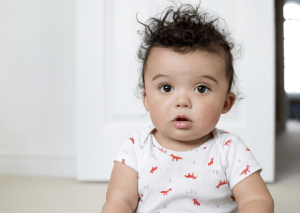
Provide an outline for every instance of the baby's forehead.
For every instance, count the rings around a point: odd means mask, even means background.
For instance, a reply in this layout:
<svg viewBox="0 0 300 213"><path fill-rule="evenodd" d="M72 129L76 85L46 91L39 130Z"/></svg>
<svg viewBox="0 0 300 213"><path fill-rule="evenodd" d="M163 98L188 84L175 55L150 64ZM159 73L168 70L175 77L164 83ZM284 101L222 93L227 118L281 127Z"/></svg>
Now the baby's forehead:
<svg viewBox="0 0 300 213"><path fill-rule="evenodd" d="M154 74L164 74L168 73L169 75L176 74L189 74L187 73L198 74L199 71L202 74L208 74L217 70L223 70L222 75L226 70L227 63L225 59L220 54L203 50L193 50L184 52L175 50L171 48L155 47L150 51L145 68L145 72L150 72Z"/></svg>
<svg viewBox="0 0 300 213"><path fill-rule="evenodd" d="M165 47L157 46L159 47L154 47L150 49L148 54L147 61L148 63L149 59L158 59L162 57L171 57L181 59L185 59L183 58L190 59L200 57L209 58L213 58L216 60L222 60L227 61L227 55L226 51L222 48L216 48L212 51L200 48L195 49L188 47L177 48L173 47Z"/></svg>

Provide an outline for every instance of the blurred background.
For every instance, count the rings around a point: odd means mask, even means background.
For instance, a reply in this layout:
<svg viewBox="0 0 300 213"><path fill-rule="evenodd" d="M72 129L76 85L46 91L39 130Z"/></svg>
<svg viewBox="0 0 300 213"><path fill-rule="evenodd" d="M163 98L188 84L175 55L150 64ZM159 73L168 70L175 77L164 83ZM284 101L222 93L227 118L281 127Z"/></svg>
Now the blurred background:
<svg viewBox="0 0 300 213"><path fill-rule="evenodd" d="M138 69L141 65L137 62L136 53L141 40L137 32L141 27L136 20L136 13L140 21L145 22L149 17L162 9L170 1L156 0L135 0L129 1L113 0L51 0L0 0L0 212L6 213L23 212L101 212L115 152L124 139L136 129L151 123L149 115L141 116L146 113L140 100L135 97L133 92L138 78ZM251 141L251 135L259 129L266 131L257 135L265 140L250 143L250 148L264 168L263 176L275 201L276 212L285 212L288 207L290 212L297 212L295 202L299 201L300 179L300 158L298 154L300 150L300 67L299 62L300 38L300 0L256 0L248 1L226 0L202 0L205 10L215 12L224 18L235 39L244 47L245 53L236 66L241 82L241 89L246 95L237 108L220 123L220 127L235 132ZM258 120L253 114L247 115L251 110L257 113ZM200 1L180 1L195 4Z"/></svg>

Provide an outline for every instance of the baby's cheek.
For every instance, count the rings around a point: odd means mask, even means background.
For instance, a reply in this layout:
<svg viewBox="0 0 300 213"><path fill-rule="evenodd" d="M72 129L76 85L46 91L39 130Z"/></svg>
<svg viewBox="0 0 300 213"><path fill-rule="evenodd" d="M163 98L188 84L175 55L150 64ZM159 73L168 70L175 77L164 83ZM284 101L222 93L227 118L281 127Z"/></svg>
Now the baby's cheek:
<svg viewBox="0 0 300 213"><path fill-rule="evenodd" d="M213 106L209 106L206 111L205 116L205 120L211 124L212 125L216 125L219 120L221 114L217 108L212 105Z"/></svg>
<svg viewBox="0 0 300 213"><path fill-rule="evenodd" d="M167 115L167 109L171 108L167 106L166 105L164 102L157 100L159 101L152 101L150 104L150 111L149 109L151 119L154 125L158 125L163 122L162 118L165 118Z"/></svg>

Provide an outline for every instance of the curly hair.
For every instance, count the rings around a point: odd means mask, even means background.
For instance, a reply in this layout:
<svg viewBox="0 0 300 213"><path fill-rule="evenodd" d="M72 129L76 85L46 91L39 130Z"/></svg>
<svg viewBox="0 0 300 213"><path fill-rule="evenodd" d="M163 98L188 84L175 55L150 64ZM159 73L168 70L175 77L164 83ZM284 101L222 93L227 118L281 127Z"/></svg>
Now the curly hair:
<svg viewBox="0 0 300 213"><path fill-rule="evenodd" d="M155 47L171 48L174 51L181 53L186 53L197 50L205 51L218 54L223 56L227 65L225 74L229 84L228 92L232 91L232 85L234 85L236 77L233 65L234 58L232 52L235 45L228 33L224 28L220 29L219 25L220 17L216 18L203 11L199 12L200 3L194 7L189 4L182 4L178 7L175 3L176 7L172 6L167 7L161 14L159 18L153 17L147 20L146 24L142 23L137 19L137 21L145 27L143 32L139 31L138 32L142 37L142 41L138 51L138 58L142 65L139 80L137 87L138 90L143 90L145 86L144 76L148 59L151 51ZM138 98L141 92L135 92ZM225 52L225 55L220 53Z"/></svg>

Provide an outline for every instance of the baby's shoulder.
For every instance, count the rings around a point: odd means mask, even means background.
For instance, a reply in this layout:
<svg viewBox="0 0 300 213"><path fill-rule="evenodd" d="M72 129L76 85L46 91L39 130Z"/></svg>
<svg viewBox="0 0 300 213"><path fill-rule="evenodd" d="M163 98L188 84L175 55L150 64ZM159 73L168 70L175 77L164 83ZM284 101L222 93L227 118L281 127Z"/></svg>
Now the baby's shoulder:
<svg viewBox="0 0 300 213"><path fill-rule="evenodd" d="M219 143L222 147L231 145L232 144L236 145L240 145L244 144L243 140L237 135L229 131L224 130L220 129L217 129L217 133L219 141Z"/></svg>
<svg viewBox="0 0 300 213"><path fill-rule="evenodd" d="M153 127L155 126L152 125L139 129L132 133L131 138L130 136L130 140L132 141L132 143L138 146L143 146L147 141L149 135L152 131L155 128Z"/></svg>

